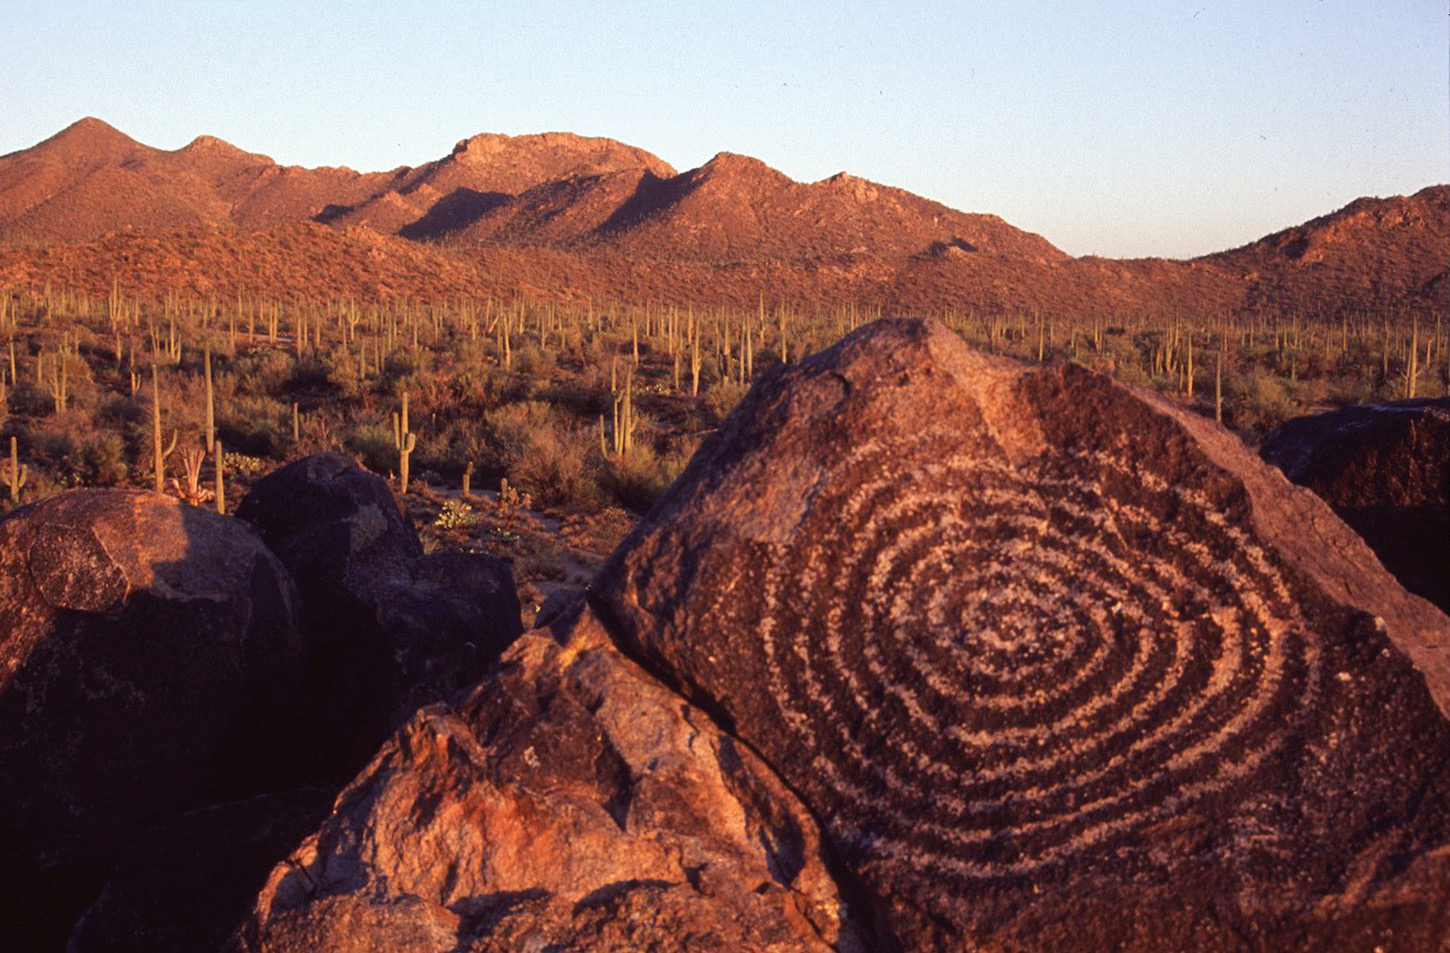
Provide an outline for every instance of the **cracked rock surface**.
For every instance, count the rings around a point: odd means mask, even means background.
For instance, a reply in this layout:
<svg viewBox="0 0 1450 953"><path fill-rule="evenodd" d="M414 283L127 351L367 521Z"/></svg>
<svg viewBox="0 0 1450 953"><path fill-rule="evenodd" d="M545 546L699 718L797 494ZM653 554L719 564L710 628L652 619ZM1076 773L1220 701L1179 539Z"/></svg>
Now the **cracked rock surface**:
<svg viewBox="0 0 1450 953"><path fill-rule="evenodd" d="M593 951L823 951L862 949L824 862L817 826L800 804L755 756L617 651L592 611L580 603L546 629L529 632L504 654L498 673L452 703L424 708L388 742L341 796L321 830L273 872L251 916L235 935L231 949L240 953L403 949L418 951L588 950Z"/></svg>

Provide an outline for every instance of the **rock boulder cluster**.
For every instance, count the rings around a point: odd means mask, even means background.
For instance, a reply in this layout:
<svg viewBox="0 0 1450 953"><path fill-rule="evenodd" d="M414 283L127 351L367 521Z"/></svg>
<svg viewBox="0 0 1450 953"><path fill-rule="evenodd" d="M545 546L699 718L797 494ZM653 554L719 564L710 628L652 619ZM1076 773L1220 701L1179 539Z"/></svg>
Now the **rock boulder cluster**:
<svg viewBox="0 0 1450 953"><path fill-rule="evenodd" d="M105 893L70 942L76 951L191 949L190 941L158 947L164 937L227 937L274 864L320 821L337 788L418 705L436 701L476 679L521 630L517 600L507 568L487 557L427 557L382 480L339 457L306 459L260 481L242 509L261 527L152 494L125 490L77 490L17 510L0 520L0 910L0 949L57 949L85 907ZM180 927L198 908L218 911L190 930ZM357 499L328 508L339 484L353 490ZM163 885L184 879L188 893ZM216 848L196 857L198 843Z"/></svg>
<svg viewBox="0 0 1450 953"><path fill-rule="evenodd" d="M73 647L93 613L111 623L152 604L154 591L213 614L168 628L161 652L215 658L240 696L163 783L172 799L148 805L126 831L161 822L146 851L131 832L114 835L105 857L129 857L70 939L72 950L225 948L240 953L305 951L1080 951L1445 950L1450 937L1450 618L1405 589L1323 499L1294 485L1218 427L1158 397L1074 367L1033 368L976 353L936 323L892 319L865 326L826 351L765 375L580 597L521 638L507 575L477 558L424 556L385 488L338 456L309 457L258 483L237 521L205 517L236 541L209 547L181 532L145 575L118 561L118 543L65 508L105 498L186 526L191 512L142 494L61 497L1 520L6 668L0 699L6 728L64 698L95 699L103 726L35 744L75 745L166 696L133 673L121 678ZM234 886L201 922L171 929L157 912L167 872L226 864L230 843L254 845L250 901ZM206 757L235 750L246 766L294 735L318 772L357 772L337 796L251 792ZM54 870L67 839L19 828L1 813L6 859ZM40 803L44 787L14 781L21 756L0 742L5 798ZM45 557L47 533L65 538L66 558ZM220 795L253 798L177 816ZM97 886L101 856L73 893ZM93 576L108 601L78 597ZM151 937L146 947L113 943L116 934ZM167 654L127 662L149 674Z"/></svg>

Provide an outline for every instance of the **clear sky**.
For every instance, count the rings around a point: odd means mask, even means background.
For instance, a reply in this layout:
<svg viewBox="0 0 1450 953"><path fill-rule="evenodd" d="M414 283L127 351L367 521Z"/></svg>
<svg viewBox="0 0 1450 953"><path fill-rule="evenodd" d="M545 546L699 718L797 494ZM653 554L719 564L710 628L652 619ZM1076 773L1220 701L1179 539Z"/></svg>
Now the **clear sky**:
<svg viewBox="0 0 1450 953"><path fill-rule="evenodd" d="M431 161L472 133L564 131L607 136L647 149L683 171L724 150L754 155L798 180L811 181L844 170L970 211L995 213L1075 254L1191 256L1234 246L1340 207L1358 196L1404 194L1450 179L1450 5L1444 0L957 0L878 2L698 0L372 2L251 0L0 0L0 154L28 147L85 115L97 116L146 144L172 150L205 133L288 164L343 165L370 171Z"/></svg>

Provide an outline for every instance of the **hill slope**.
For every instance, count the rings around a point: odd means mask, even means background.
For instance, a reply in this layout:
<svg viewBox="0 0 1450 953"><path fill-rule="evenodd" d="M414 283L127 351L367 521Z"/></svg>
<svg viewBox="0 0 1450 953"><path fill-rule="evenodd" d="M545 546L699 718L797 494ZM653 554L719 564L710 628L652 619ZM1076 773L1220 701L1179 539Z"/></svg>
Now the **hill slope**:
<svg viewBox="0 0 1450 953"><path fill-rule="evenodd" d="M441 160L385 172L287 167L205 135L173 152L142 145L97 119L85 119L32 148L0 157L0 286L78 285L104 291L116 275L137 295L185 289L200 293L406 295L511 294L682 302L852 302L892 309L1038 310L1085 314L1271 310L1324 314L1406 307L1450 314L1450 186L1431 186L1410 197L1368 198L1245 246L1190 261L1073 259L1039 236L1017 229L996 216L961 212L911 193L841 173L816 183L798 183L757 159L726 153L682 174L646 151L608 139L552 133L514 137L486 134L463 140Z"/></svg>
<svg viewBox="0 0 1450 953"><path fill-rule="evenodd" d="M951 244L965 250L1048 262L1069 257L1039 236L1018 230L995 216L960 212L902 190L879 185L842 173L816 183L798 183L756 159L723 152L701 167L669 178L643 171L548 183L490 209L453 237L466 242L486 241L588 248L603 247L634 256L705 261L823 259L848 255L905 256L927 251L934 243Z"/></svg>
<svg viewBox="0 0 1450 953"><path fill-rule="evenodd" d="M1450 186L1436 184L1409 196L1357 199L1341 209L1302 224L1271 234L1251 244L1200 259L1241 276L1249 285L1247 302L1250 306L1292 310L1311 309L1326 296L1356 300L1368 307L1418 303L1444 310L1450 298L1445 276L1450 265Z"/></svg>
<svg viewBox="0 0 1450 953"><path fill-rule="evenodd" d="M280 166L268 157L247 152L207 135L176 151L159 150L136 142L98 119L86 118L32 148L0 157L0 236L31 241L86 240L123 228L153 231L209 225L263 228L312 220L348 225L363 224L389 234L412 228L416 237L426 237L483 204L559 177L638 166L662 175L673 175L674 169L646 152L613 141L558 134L512 137L484 134L460 142L450 155L416 168L404 167L387 172L359 173L350 169Z"/></svg>

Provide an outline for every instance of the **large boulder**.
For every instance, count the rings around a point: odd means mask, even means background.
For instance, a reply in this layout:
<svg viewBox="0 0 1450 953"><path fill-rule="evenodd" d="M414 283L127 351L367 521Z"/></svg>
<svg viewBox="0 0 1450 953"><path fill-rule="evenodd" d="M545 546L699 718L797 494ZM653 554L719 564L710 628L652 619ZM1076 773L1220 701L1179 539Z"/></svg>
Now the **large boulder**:
<svg viewBox="0 0 1450 953"><path fill-rule="evenodd" d="M294 576L301 600L301 618L312 656L308 693L319 780L345 780L365 764L385 738L421 705L440 700L475 683L522 629L516 591L507 564L483 554L424 554L419 539L384 481L341 454L323 453L301 459L257 481L238 508L237 516L253 525Z"/></svg>
<svg viewBox="0 0 1450 953"><path fill-rule="evenodd" d="M304 653L297 627L294 589L285 569L245 523L153 494L122 490L75 490L14 511L0 521L0 910L0 949L42 948L63 938L72 918L95 893L110 863L157 821L192 807L265 789L296 769L291 746Z"/></svg>
<svg viewBox="0 0 1450 953"><path fill-rule="evenodd" d="M719 720L774 768L821 822L844 867L903 949L1053 951L1439 950L1450 934L1450 620L1402 588L1321 500L1289 483L1222 429L1158 397L1073 366L1035 368L977 353L934 321L880 321L758 384L605 567L590 595L625 650Z"/></svg>
<svg viewBox="0 0 1450 953"><path fill-rule="evenodd" d="M1275 430L1260 448L1261 455L1296 483L1308 487L1329 503L1338 515L1364 538L1385 565L1407 589L1434 602L1443 611L1450 612L1450 397L1361 406L1292 419Z"/></svg>
<svg viewBox="0 0 1450 953"><path fill-rule="evenodd" d="M592 613L578 603L551 628L527 634L504 655L498 674L452 704L421 709L345 791L318 834L275 870L232 947L247 953L359 953L372 950L447 951L589 950L593 953L688 950L709 953L862 950L843 917L842 899L824 865L817 828L809 813L750 751L714 727L709 719L619 654Z"/></svg>

